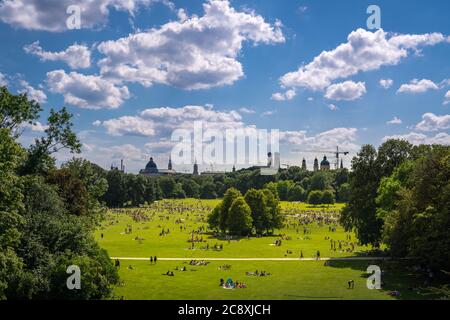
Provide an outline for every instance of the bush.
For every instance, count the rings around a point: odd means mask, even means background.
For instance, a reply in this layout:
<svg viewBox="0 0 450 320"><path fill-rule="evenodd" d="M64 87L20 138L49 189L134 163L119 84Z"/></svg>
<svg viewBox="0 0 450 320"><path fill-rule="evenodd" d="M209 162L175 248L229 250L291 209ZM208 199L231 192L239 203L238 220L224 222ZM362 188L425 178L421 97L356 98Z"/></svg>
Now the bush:
<svg viewBox="0 0 450 320"><path fill-rule="evenodd" d="M330 190L325 190L322 195L321 202L322 204L326 204L331 205L335 203L335 198L334 193Z"/></svg>
<svg viewBox="0 0 450 320"><path fill-rule="evenodd" d="M308 203L312 205L318 205L322 203L323 192L318 190L313 190L315 191L311 191L308 196Z"/></svg>

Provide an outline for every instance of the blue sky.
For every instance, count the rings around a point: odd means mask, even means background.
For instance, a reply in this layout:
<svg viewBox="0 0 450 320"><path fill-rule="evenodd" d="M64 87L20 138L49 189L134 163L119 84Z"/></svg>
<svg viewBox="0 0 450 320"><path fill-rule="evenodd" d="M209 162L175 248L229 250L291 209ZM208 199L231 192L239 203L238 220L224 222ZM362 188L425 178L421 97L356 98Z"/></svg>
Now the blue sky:
<svg viewBox="0 0 450 320"><path fill-rule="evenodd" d="M2 40L0 55L0 81L15 92L25 91L41 102L45 111L40 124L24 131L23 144L29 144L45 127L45 116L52 107L67 106L75 116L76 129L84 145L83 156L106 167L124 157L130 171L136 172L145 165L146 159L151 155L164 167L173 144L169 142L172 130L187 127L195 120L203 120L216 129L251 127L280 130L282 163L299 164L304 156L310 164L314 156L321 157L322 153L292 154L291 149L316 150L333 150L338 145L354 154L365 143L377 145L389 136L400 137L415 143L450 143L450 25L448 21L449 1L424 1L251 1L99 0L94 4L84 0L60 1L16 0L0 2L0 36ZM81 6L81 30L68 30L65 24L67 18L66 7L72 4ZM366 9L373 3L381 8L381 30L368 30ZM71 155L60 154L60 162ZM188 170L187 166L178 166L178 171Z"/></svg>

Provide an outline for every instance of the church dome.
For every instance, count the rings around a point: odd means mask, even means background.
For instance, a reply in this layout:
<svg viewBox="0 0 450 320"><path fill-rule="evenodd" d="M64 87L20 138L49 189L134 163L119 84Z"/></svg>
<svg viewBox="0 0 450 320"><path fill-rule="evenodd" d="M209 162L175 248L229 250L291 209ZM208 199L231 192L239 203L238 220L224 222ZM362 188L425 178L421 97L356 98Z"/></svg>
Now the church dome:
<svg viewBox="0 0 450 320"><path fill-rule="evenodd" d="M328 161L326 156L324 156L323 160L321 162L321 166L330 166L330 165L329 161Z"/></svg>
<svg viewBox="0 0 450 320"><path fill-rule="evenodd" d="M155 162L154 163L153 158L150 158L150 160L147 164L146 167L146 171L152 173L158 172L157 166Z"/></svg>

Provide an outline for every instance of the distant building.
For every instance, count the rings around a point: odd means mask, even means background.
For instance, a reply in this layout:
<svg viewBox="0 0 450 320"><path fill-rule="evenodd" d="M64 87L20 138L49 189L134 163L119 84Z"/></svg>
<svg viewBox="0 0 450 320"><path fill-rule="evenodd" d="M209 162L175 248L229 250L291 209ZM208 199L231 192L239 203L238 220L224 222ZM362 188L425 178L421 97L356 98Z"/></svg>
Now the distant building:
<svg viewBox="0 0 450 320"><path fill-rule="evenodd" d="M176 171L172 169L172 166L171 159L169 159L168 169L158 169L158 168L152 157L151 157L145 168L145 169L140 170L140 174L147 176L164 176L175 175Z"/></svg>
<svg viewBox="0 0 450 320"><path fill-rule="evenodd" d="M306 171L307 169L307 164L305 158L303 158L302 163L302 169Z"/></svg>
<svg viewBox="0 0 450 320"><path fill-rule="evenodd" d="M314 163L314 170L313 168L314 172L320 171L319 170L319 165L318 160L319 159L315 158Z"/></svg>
<svg viewBox="0 0 450 320"><path fill-rule="evenodd" d="M199 174L197 161L195 161L193 168L193 174L194 176L198 176Z"/></svg>
<svg viewBox="0 0 450 320"><path fill-rule="evenodd" d="M122 159L120 163L120 168L113 163L112 165L111 163L111 170L118 170L124 173L125 171L124 160Z"/></svg>
<svg viewBox="0 0 450 320"><path fill-rule="evenodd" d="M324 157L320 164L320 169L321 171L325 171L330 170L330 162L328 161L326 156L324 156Z"/></svg>
<svg viewBox="0 0 450 320"><path fill-rule="evenodd" d="M169 157L168 170L172 170L173 168L172 169L172 164L171 157Z"/></svg>

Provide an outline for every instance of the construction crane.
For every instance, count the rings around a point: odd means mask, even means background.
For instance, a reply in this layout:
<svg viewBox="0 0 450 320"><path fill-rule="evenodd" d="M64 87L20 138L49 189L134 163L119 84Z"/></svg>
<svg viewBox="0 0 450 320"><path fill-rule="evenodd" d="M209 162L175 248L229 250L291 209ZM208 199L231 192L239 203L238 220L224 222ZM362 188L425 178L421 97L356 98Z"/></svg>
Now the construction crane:
<svg viewBox="0 0 450 320"><path fill-rule="evenodd" d="M334 155L336 160L335 165L335 169L339 169L339 167L340 159L341 155L347 156L350 152L346 151L340 151L338 145L336 148L336 151L332 151L314 150L304 150L296 149L292 150L292 152L297 153L315 153L332 154Z"/></svg>

